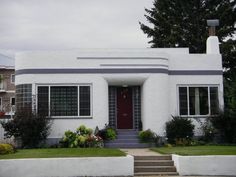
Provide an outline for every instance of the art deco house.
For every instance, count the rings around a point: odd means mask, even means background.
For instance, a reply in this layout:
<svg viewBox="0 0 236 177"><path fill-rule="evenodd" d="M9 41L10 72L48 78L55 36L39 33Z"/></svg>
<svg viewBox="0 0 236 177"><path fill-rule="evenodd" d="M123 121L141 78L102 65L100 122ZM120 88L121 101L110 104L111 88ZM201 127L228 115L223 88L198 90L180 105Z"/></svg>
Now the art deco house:
<svg viewBox="0 0 236 177"><path fill-rule="evenodd" d="M39 112L45 110L47 115L54 119L52 127L52 132L48 139L56 139L61 138L64 132L69 129L73 130L82 124L92 128L98 127L102 128L106 123L117 129L151 129L161 136L165 136L165 123L171 119L171 116L181 116L191 118L197 126L198 122L197 119L203 119L208 116L217 114L218 110L223 107L223 98L222 59L219 50L219 44L217 36L210 36L207 40L207 45L206 54L190 54L187 48L164 48L130 49L88 49L68 51L39 51L22 53L18 53L16 57L16 93L17 97L16 104L19 106L29 106L36 109ZM195 133L198 133L196 128Z"/></svg>

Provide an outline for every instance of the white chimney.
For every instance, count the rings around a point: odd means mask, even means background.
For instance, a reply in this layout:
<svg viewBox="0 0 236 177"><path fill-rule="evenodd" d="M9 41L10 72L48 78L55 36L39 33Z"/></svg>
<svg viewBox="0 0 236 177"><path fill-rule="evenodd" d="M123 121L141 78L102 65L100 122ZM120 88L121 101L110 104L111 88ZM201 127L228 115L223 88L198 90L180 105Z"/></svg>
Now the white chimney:
<svg viewBox="0 0 236 177"><path fill-rule="evenodd" d="M217 36L215 34L215 27L218 26L219 26L219 20L215 19L216 20L207 20L207 24L209 27L209 36L207 40L206 53L209 54L220 54L219 44L219 40Z"/></svg>

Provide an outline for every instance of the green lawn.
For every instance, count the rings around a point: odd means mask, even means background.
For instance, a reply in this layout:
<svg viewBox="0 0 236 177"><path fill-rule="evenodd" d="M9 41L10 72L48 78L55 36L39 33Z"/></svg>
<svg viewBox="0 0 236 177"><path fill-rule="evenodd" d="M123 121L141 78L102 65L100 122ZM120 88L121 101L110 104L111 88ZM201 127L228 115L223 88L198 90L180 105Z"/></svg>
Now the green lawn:
<svg viewBox="0 0 236 177"><path fill-rule="evenodd" d="M17 152L13 154L1 155L0 154L0 159L10 159L29 158L42 158L69 157L101 157L120 156L125 156L126 154L118 149L98 148L50 148L46 149L25 149L17 150Z"/></svg>
<svg viewBox="0 0 236 177"><path fill-rule="evenodd" d="M210 146L204 145L206 146L194 146L176 147L168 147L152 148L151 150L155 151L162 154L171 154L188 155L236 155L236 146Z"/></svg>

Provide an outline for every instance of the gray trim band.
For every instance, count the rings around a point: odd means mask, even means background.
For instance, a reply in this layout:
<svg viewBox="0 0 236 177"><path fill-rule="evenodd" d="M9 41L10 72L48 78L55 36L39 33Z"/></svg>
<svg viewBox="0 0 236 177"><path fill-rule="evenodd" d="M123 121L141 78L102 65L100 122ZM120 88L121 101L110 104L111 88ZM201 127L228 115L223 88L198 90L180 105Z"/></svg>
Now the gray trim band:
<svg viewBox="0 0 236 177"><path fill-rule="evenodd" d="M163 60L168 60L168 58L160 57L77 57L77 59L156 59L154 60L158 59Z"/></svg>
<svg viewBox="0 0 236 177"><path fill-rule="evenodd" d="M125 66L134 67L158 67L156 66L161 67L168 67L168 65L162 64L100 64L100 66L113 67Z"/></svg>
<svg viewBox="0 0 236 177"><path fill-rule="evenodd" d="M172 75L222 75L224 71L220 70L171 70L160 68L111 68L107 69L101 68L92 68L80 69L76 69L70 68L72 69L28 69L16 70L15 73L16 75L29 74L127 74L146 73L160 73Z"/></svg>
<svg viewBox="0 0 236 177"><path fill-rule="evenodd" d="M223 75L223 71L221 70L169 70L169 75Z"/></svg>

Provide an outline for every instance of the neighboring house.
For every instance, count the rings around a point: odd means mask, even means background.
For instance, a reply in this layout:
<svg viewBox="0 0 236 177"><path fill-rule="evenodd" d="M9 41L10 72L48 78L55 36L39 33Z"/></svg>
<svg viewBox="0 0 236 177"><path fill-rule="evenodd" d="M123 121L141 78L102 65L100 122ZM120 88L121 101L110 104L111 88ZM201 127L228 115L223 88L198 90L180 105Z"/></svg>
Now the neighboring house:
<svg viewBox="0 0 236 177"><path fill-rule="evenodd" d="M14 59L8 57L0 54L0 115L0 119L5 118L10 118L13 114L14 116L15 106L15 76L14 63Z"/></svg>
<svg viewBox="0 0 236 177"><path fill-rule="evenodd" d="M16 57L16 92L17 98L16 103L18 107L27 106L34 108L38 111L45 111L53 120L52 131L49 137L50 140L61 138L64 132L69 129L72 130L83 124L92 128L98 127L102 129L106 123L117 129L151 129L161 136L165 136L165 123L170 120L172 115L177 116L190 117L197 126L198 120L218 113L219 108L223 108L223 97L222 60L219 50L219 44L217 36L210 36L207 41L207 54L189 54L188 48L158 48L136 49L108 49L63 51L35 52L18 53Z"/></svg>
<svg viewBox="0 0 236 177"><path fill-rule="evenodd" d="M14 63L14 59L11 58L0 54L0 121L7 121L14 115L15 109L15 76ZM12 141L12 139L4 139L4 130L0 124L0 143L3 142L11 143Z"/></svg>

